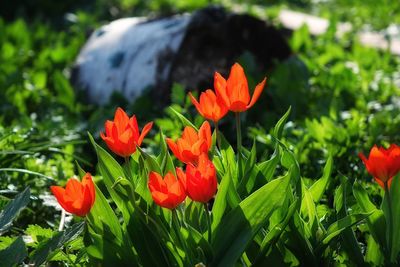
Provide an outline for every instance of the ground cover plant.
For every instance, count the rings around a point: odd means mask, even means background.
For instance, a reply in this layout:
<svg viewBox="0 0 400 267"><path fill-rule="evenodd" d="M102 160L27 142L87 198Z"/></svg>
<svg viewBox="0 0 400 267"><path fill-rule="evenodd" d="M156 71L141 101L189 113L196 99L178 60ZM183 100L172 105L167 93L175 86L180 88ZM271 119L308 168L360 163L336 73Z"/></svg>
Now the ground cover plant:
<svg viewBox="0 0 400 267"><path fill-rule="evenodd" d="M45 5L31 17L20 6L2 17L0 24L0 109L0 266L12 266L24 264L66 266L87 266L98 265L189 266L202 263L207 266L294 266L298 265L397 266L400 246L398 228L399 154L399 59L389 53L362 46L352 32L340 39L335 38L335 21L351 20L355 31L370 28L382 30L399 19L395 16L381 16L398 8L396 3L377 6L371 4L297 1L297 4L282 2L267 5L255 1L248 5L250 13L253 4L263 8L272 21L282 6L317 13L332 20L331 28L322 36L312 37L305 26L288 37L294 55L265 74L252 73L253 58L243 54L230 77L217 76L214 88L201 94L184 92L178 84L172 88L171 106L162 111L152 107L150 97L145 95L134 105L116 95L106 107L89 106L68 82L71 65L85 39L85 34L102 22L119 16L192 10L205 5L195 1L154 1L151 5L140 1L109 3L97 1L95 12L90 12L90 7L74 5L79 11L67 14L68 9ZM62 15L55 18L42 17L46 9ZM337 7L337 12L325 12L332 6ZM113 6L118 12L106 13ZM369 20L372 11L377 16ZM226 2L227 7L238 3Z"/></svg>

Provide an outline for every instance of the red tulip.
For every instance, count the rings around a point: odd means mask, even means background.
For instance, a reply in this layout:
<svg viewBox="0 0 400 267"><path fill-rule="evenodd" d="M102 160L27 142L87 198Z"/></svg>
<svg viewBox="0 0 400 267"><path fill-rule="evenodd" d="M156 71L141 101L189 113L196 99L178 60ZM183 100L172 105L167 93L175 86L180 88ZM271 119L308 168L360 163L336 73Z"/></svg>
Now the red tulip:
<svg viewBox="0 0 400 267"><path fill-rule="evenodd" d="M207 203L215 195L217 188L217 180L215 167L206 154L202 154L199 158L198 166L195 166L192 164L187 165L185 174L182 169L178 168L177 170L177 174L180 180L184 182L186 193L192 200L203 203Z"/></svg>
<svg viewBox="0 0 400 267"><path fill-rule="evenodd" d="M153 123L151 122L146 124L142 130L141 134L139 134L139 130L136 118L134 115L130 119L123 109L119 108L115 111L114 121L107 120L105 124L105 128L106 134L102 133L100 134L101 138L105 141L110 150L111 150L116 154L122 157L128 157L136 151L136 146L140 146L144 138L151 129Z"/></svg>
<svg viewBox="0 0 400 267"><path fill-rule="evenodd" d="M76 215L81 217L85 216L89 212L93 205L95 201L95 188L90 173L86 173L81 182L74 178L68 180L65 188L58 186L51 186L50 188L53 194L63 209L68 212Z"/></svg>
<svg viewBox="0 0 400 267"><path fill-rule="evenodd" d="M400 170L400 147L394 144L393 144L387 149L380 147L375 146L371 149L368 160L361 152L359 155L366 167L368 172L371 174L381 187L385 188L385 183L388 183L388 186L390 186L392 179Z"/></svg>
<svg viewBox="0 0 400 267"><path fill-rule="evenodd" d="M247 110L255 104L263 90L266 82L266 78L260 83L256 87L253 94L252 98L250 99L248 84L243 68L236 62L232 67L228 80L226 80L217 72L215 73L214 80L214 87L217 93L217 97L221 99L225 104L230 111L237 112L242 112Z"/></svg>
<svg viewBox="0 0 400 267"><path fill-rule="evenodd" d="M219 98L217 98L213 90L209 89L204 92L201 93L200 98L200 103L195 99L191 93L189 93L189 94L191 101L201 115L202 116L207 119L214 121L216 123L223 117L225 116L228 111L228 110L223 101Z"/></svg>
<svg viewBox="0 0 400 267"><path fill-rule="evenodd" d="M208 152L210 148L212 143L211 132L211 128L209 123L206 120L202 125L197 133L195 129L189 126L185 127L183 132L182 137L175 142L171 139L167 137L166 141L169 147L175 156L181 161L185 163L196 163L200 154Z"/></svg>
<svg viewBox="0 0 400 267"><path fill-rule="evenodd" d="M168 172L164 178L159 174L155 172L150 172L148 184L153 199L156 204L162 207L170 209L174 209L181 203L185 200L186 196L184 187L181 180L177 179L171 172Z"/></svg>

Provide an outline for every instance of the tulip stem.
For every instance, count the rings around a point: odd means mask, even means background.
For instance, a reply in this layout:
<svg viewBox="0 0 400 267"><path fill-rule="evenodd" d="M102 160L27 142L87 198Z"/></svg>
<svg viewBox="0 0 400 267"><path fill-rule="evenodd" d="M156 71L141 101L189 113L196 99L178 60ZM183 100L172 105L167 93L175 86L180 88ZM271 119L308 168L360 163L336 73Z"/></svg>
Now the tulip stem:
<svg viewBox="0 0 400 267"><path fill-rule="evenodd" d="M66 213L64 209L62 209L60 222L59 226L58 231L63 231L65 223L65 221Z"/></svg>
<svg viewBox="0 0 400 267"><path fill-rule="evenodd" d="M206 216L207 224L208 231L207 229L208 235L208 242L211 244L212 235L211 230L211 222L210 215L208 210L207 203L204 203L204 208Z"/></svg>
<svg viewBox="0 0 400 267"><path fill-rule="evenodd" d="M221 141L219 131L218 122L214 122L215 126L216 137L218 148L221 149Z"/></svg>
<svg viewBox="0 0 400 267"><path fill-rule="evenodd" d="M176 209L173 209L172 212L172 221L173 227L174 227L178 238L184 250L186 255L186 259L188 260L189 264L189 266L193 266L192 261L190 256L189 251L186 244L186 241L184 240L182 235L180 229L182 226L180 222L179 223L179 218Z"/></svg>
<svg viewBox="0 0 400 267"><path fill-rule="evenodd" d="M389 235L387 235L388 239L388 250L391 255L392 251L392 244L393 226L393 221L392 206L390 192L388 184L388 182L387 180L384 184L385 193L387 197L388 205L388 221Z"/></svg>
<svg viewBox="0 0 400 267"><path fill-rule="evenodd" d="M240 181L242 174L241 158L242 156L242 140L241 127L240 112L236 112L235 115L236 119L237 137L237 148L238 166L238 175Z"/></svg>

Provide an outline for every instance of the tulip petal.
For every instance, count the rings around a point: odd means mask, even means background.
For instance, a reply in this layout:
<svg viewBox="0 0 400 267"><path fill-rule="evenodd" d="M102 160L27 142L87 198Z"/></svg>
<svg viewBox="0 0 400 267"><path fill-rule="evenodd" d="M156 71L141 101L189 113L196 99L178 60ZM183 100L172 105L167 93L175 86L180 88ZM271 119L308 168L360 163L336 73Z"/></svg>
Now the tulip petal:
<svg viewBox="0 0 400 267"><path fill-rule="evenodd" d="M106 134L107 136L111 136L112 134L112 130L114 123L111 121L107 120L105 123L105 128Z"/></svg>
<svg viewBox="0 0 400 267"><path fill-rule="evenodd" d="M95 199L95 187L92 178L91 174L88 171L82 179L82 185L90 191L90 196L92 201L91 203L91 207L94 203Z"/></svg>
<svg viewBox="0 0 400 267"><path fill-rule="evenodd" d="M191 93L192 92L189 92L189 96L193 105L195 106L197 110L200 114L201 116L205 117L204 113L202 112L202 108L200 104L196 99Z"/></svg>
<svg viewBox="0 0 400 267"><path fill-rule="evenodd" d="M135 143L137 143L139 138L139 130L137 120L135 115L134 115L130 118L129 123L130 127L132 131L133 137L133 141L134 139Z"/></svg>
<svg viewBox="0 0 400 267"><path fill-rule="evenodd" d="M128 116L122 108L118 107L115 113L114 120L114 124L115 124L117 128L119 133L122 133L125 129L129 122L129 118Z"/></svg>
<svg viewBox="0 0 400 267"><path fill-rule="evenodd" d="M243 112L247 110L247 107L245 102L240 101L236 101L234 102L230 105L229 110L233 112Z"/></svg>
<svg viewBox="0 0 400 267"><path fill-rule="evenodd" d="M150 122L148 123L144 126L137 142L138 146L140 146L145 137L151 129L153 125L153 122Z"/></svg>
<svg viewBox="0 0 400 267"><path fill-rule="evenodd" d="M83 187L81 183L76 179L73 178L68 180L66 185L65 192L66 196L69 197L76 199L77 198L81 197L81 196L83 193Z"/></svg>
<svg viewBox="0 0 400 267"><path fill-rule="evenodd" d="M227 81L226 88L227 94L229 98L231 105L229 106L232 111L231 106L234 102L243 102L245 106L249 103L250 99L250 98L247 79L243 69L238 63L236 63L232 66L229 77Z"/></svg>
<svg viewBox="0 0 400 267"><path fill-rule="evenodd" d="M65 203L64 197L65 193L65 189L63 187L59 186L50 186L51 191L52 193L55 197L61 206L65 209L64 205Z"/></svg>
<svg viewBox="0 0 400 267"><path fill-rule="evenodd" d="M178 168L177 166L176 171L178 179L178 181L179 179L185 188L186 186L186 175L184 171L183 172L182 168Z"/></svg>
<svg viewBox="0 0 400 267"><path fill-rule="evenodd" d="M211 131L211 127L208 121L204 121L199 130L199 139L201 140L205 140L205 142L207 146L207 151L211 148L212 142ZM205 152L204 150L203 152Z"/></svg>
<svg viewBox="0 0 400 267"><path fill-rule="evenodd" d="M167 192L166 188L165 183L162 178L161 175L156 172L152 171L151 173L150 171L148 185L151 191L161 191L166 193Z"/></svg>
<svg viewBox="0 0 400 267"><path fill-rule="evenodd" d="M228 96L226 84L227 83L225 79L222 77L220 73L216 72L215 71L214 80L214 88L218 97L223 101L226 106L229 106L230 104L229 96Z"/></svg>
<svg viewBox="0 0 400 267"><path fill-rule="evenodd" d="M172 152L178 159L182 157L180 157L180 152L179 152L177 144L171 139L170 138L166 138L166 142L168 146Z"/></svg>
<svg viewBox="0 0 400 267"><path fill-rule="evenodd" d="M264 80L256 86L255 91L254 89L253 95L250 102L247 106L247 109L251 108L256 102L260 96L264 88L266 82L266 78L264 78Z"/></svg>
<svg viewBox="0 0 400 267"><path fill-rule="evenodd" d="M168 189L169 192L171 190L169 190L172 185L176 183L176 181L177 181L175 176L170 172L169 172L165 175L164 180L164 181Z"/></svg>

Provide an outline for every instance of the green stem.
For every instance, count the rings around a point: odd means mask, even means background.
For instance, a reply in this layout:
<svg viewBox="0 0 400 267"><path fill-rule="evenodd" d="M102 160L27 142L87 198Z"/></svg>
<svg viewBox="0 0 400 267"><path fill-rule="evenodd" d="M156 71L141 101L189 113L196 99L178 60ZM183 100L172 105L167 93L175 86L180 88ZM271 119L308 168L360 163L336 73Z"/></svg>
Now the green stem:
<svg viewBox="0 0 400 267"><path fill-rule="evenodd" d="M237 137L237 150L238 168L238 175L240 181L242 174L241 157L242 159L242 142L241 125L240 116L240 112L236 112L235 115L236 119Z"/></svg>
<svg viewBox="0 0 400 267"><path fill-rule="evenodd" d="M172 212L172 223L175 230L178 238L185 252L187 261L188 261L189 265L189 266L193 266L193 264L190 256L189 251L187 247L186 242L183 238L181 233L180 229L182 226L180 222L179 221L178 215L176 209L173 209Z"/></svg>
<svg viewBox="0 0 400 267"><path fill-rule="evenodd" d="M216 134L216 137L218 148L221 149L221 141L220 137L219 132L218 122L214 122Z"/></svg>
<svg viewBox="0 0 400 267"><path fill-rule="evenodd" d="M212 238L211 225L211 220L207 205L207 203L204 203L204 208L207 222L207 226L208 230L207 229L208 235L208 241L211 245Z"/></svg>
<svg viewBox="0 0 400 267"><path fill-rule="evenodd" d="M392 252L392 243L393 225L393 221L392 206L390 192L387 180L384 184L385 193L387 197L388 205L388 213L389 211L388 218L389 216L388 221L389 235L387 236L388 238L388 246L389 254L393 253Z"/></svg>

